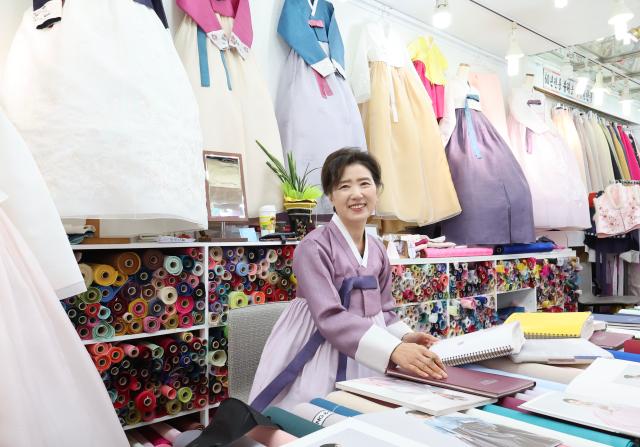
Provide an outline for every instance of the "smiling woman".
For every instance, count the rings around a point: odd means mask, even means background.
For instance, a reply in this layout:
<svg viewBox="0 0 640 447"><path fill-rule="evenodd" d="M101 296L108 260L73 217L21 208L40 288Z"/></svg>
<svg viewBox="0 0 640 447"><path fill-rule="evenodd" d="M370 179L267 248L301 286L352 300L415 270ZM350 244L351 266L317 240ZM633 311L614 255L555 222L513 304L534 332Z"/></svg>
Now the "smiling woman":
<svg viewBox="0 0 640 447"><path fill-rule="evenodd" d="M440 359L428 349L437 339L429 335L413 332L393 311L395 304L391 292L391 268L382 242L364 232L367 219L375 209L381 184L381 168L371 155L357 149L346 148L333 153L325 161L321 175L323 190L335 208L335 215L329 224L308 234L295 251L293 269L298 281L297 296L278 320L264 348L249 400L254 408L261 411L271 404L287 409L332 391L338 381L384 374L390 361L421 376L447 377Z"/></svg>

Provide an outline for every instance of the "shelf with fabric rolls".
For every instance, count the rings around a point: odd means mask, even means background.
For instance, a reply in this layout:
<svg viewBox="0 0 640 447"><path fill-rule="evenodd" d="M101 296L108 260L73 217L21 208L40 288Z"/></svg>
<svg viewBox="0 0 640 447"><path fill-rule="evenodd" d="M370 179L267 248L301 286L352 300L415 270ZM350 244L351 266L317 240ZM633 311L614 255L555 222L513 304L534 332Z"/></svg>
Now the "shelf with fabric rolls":
<svg viewBox="0 0 640 447"><path fill-rule="evenodd" d="M499 322L499 312L504 308L550 311L572 311L577 309L577 272L581 268L572 250L563 250L545 254L541 253L468 258L457 258L449 262L442 259L415 259L392 263L392 294L396 301L396 312L415 330L426 331L437 337L449 337L493 326Z"/></svg>
<svg viewBox="0 0 640 447"><path fill-rule="evenodd" d="M106 339L91 339L82 341L84 345L90 345L98 343L124 341L166 335L175 334L183 332L204 330L206 327L206 325L198 325L193 327L185 328L181 328L162 330L152 333L143 333L118 336L112 338Z"/></svg>
<svg viewBox="0 0 640 447"><path fill-rule="evenodd" d="M75 247L77 258L89 291L61 302L99 371L123 426L127 430L191 414L198 414L203 425L209 421L209 409L217 407L228 395L226 317L230 309L292 299L295 294L295 282L291 268L295 244L264 243L250 244L130 244L115 246Z"/></svg>

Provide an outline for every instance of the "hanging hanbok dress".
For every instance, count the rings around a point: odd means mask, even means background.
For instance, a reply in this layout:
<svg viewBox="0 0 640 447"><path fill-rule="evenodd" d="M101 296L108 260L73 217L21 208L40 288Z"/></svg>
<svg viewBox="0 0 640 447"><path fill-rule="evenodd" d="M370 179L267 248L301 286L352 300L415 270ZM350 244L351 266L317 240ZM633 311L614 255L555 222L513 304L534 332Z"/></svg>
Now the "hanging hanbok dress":
<svg viewBox="0 0 640 447"><path fill-rule="evenodd" d="M128 443L98 372L58 299L85 291L85 286L54 205L33 159L20 136L0 109L0 329L0 356L3 368L0 389L2 404L0 411L1 446L84 447L127 447Z"/></svg>
<svg viewBox="0 0 640 447"><path fill-rule="evenodd" d="M406 222L415 222L422 226L460 214L460 207L441 140L431 101L412 64L403 42L391 31L387 34L380 23L372 23L364 26L349 78L357 100L361 105L361 112L370 153L375 156L382 166L382 179L384 186L376 211L377 215L394 217Z"/></svg>
<svg viewBox="0 0 640 447"><path fill-rule="evenodd" d="M589 136L589 130L585 123L587 118L581 114L575 114L573 118L587 160L588 175L590 180L590 191L600 191L604 189L604 182L600 171L598 167L599 163L597 153L592 146L591 138Z"/></svg>
<svg viewBox="0 0 640 447"><path fill-rule="evenodd" d="M335 381L382 375L388 366L391 354L403 336L413 331L392 311L396 304L391 294L391 267L383 244L376 238L366 234L364 253L360 254L352 238L338 216L334 215L330 223L308 234L295 251L293 269L297 279L297 296L278 319L264 347L249 398L249 403L260 411L270 405L288 409L317 397L326 395L335 389ZM309 357L298 372L290 365L299 352ZM285 370L292 372L293 380L276 379Z"/></svg>
<svg viewBox="0 0 640 447"><path fill-rule="evenodd" d="M640 166L638 163L634 149L627 135L623 130L622 126L618 125L617 130L620 137L620 140L625 152L626 157L628 161L628 167L630 172L630 176L631 180L640 180Z"/></svg>
<svg viewBox="0 0 640 447"><path fill-rule="evenodd" d="M598 168L605 187L616 179L613 168L613 163L610 150L606 139L596 117L594 116L590 116L587 121L587 126L589 130L592 146L597 153L598 161ZM622 163L626 163L623 158L620 162ZM620 143L614 140L614 144L618 144Z"/></svg>
<svg viewBox="0 0 640 447"><path fill-rule="evenodd" d="M513 90L510 100L510 114L508 123L511 140L511 146L527 178L532 193L534 221L536 228L559 229L579 228L590 228L590 219L588 203L588 193L580 175L577 162L555 128L544 120L545 107L543 94L521 87Z"/></svg>
<svg viewBox="0 0 640 447"><path fill-rule="evenodd" d="M299 171L303 172L305 168L315 169L309 176L309 183L319 185L321 168L328 155L343 147L354 147L367 150L362 123L354 97L345 78L344 47L334 12L334 6L326 0L285 0L278 24L278 33L291 49L280 77L276 101L276 114L285 153L293 153ZM317 212L331 213L331 205L325 197L319 201Z"/></svg>
<svg viewBox="0 0 640 447"><path fill-rule="evenodd" d="M86 290L85 284L63 228L62 223L50 196L45 183L30 152L15 128L9 121L0 107L0 188L9 196L2 206L11 221L20 231L31 252L35 254L49 282L60 299L75 295Z"/></svg>
<svg viewBox="0 0 640 447"><path fill-rule="evenodd" d="M186 69L200 109L200 118L204 139L203 150L223 152L238 153L242 156L248 216L258 216L260 206L270 204L282 209L282 193L279 180L266 165L267 158L255 141L259 141L276 157L282 161L282 148L272 101L265 82L252 52L253 34L249 0L177 0L177 4L186 14L175 35L175 45Z"/></svg>
<svg viewBox="0 0 640 447"><path fill-rule="evenodd" d="M441 139L446 145L446 154L455 186L462 208L462 214L442 223L442 230L447 239L458 244L484 244L491 245L515 243L529 243L535 241L531 195L525 176L508 146L495 128L482 113L478 94L465 80L454 78L449 80L445 94L445 115L440 123Z"/></svg>
<svg viewBox="0 0 640 447"><path fill-rule="evenodd" d="M446 81L445 73L448 66L448 62L436 44L432 36L426 37L420 36L408 45L408 49L413 65L430 97L436 118L441 119L444 114L444 93Z"/></svg>
<svg viewBox="0 0 640 447"><path fill-rule="evenodd" d="M587 165L582 146L577 130L568 110L564 109L552 109L552 118L553 122L561 136L569 148L576 161L580 175L585 185L589 191L592 191L590 180L588 177L588 172Z"/></svg>
<svg viewBox="0 0 640 447"><path fill-rule="evenodd" d="M502 90L501 81L497 74L492 72L471 72L469 75L469 85L478 91L480 98L482 98L482 113L495 128L506 143L509 144L504 96Z"/></svg>
<svg viewBox="0 0 640 447"><path fill-rule="evenodd" d="M16 34L7 59L1 94L7 115L23 136L39 167L58 210L63 218L102 218L101 235L131 235L205 228L207 224L202 153L202 140L195 99L169 34L158 15L144 0L67 0L61 10L62 16L51 28L37 29L32 11L27 11Z"/></svg>
<svg viewBox="0 0 640 447"><path fill-rule="evenodd" d="M607 142L612 160L612 167L614 171L614 175L616 179L630 179L630 174L628 171L628 167L624 161L624 153L622 152L618 153L618 147L614 143L614 138L611 132L607 126L601 121L597 122L600 127ZM621 164L621 156L623 161Z"/></svg>

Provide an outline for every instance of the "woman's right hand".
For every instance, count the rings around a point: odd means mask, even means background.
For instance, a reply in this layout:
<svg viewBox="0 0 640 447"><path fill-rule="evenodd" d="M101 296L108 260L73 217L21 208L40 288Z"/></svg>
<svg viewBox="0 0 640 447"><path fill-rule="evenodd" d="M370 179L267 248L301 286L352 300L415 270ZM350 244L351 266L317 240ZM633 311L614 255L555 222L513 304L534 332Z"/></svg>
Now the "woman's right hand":
<svg viewBox="0 0 640 447"><path fill-rule="evenodd" d="M429 350L424 346L419 344L402 342L395 349L392 353L390 360L397 365L406 370L425 378L429 378L442 379L447 377L444 364L437 355Z"/></svg>

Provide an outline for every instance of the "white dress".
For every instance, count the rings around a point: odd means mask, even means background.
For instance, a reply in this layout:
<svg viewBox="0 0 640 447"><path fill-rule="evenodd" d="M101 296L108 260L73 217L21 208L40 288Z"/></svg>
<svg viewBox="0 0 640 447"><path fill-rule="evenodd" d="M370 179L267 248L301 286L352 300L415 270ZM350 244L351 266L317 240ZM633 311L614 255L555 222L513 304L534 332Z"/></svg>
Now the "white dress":
<svg viewBox="0 0 640 447"><path fill-rule="evenodd" d="M533 203L534 223L536 228L557 229L566 229L573 228L580 229L590 227L590 218L588 204L588 192L580 174L578 163L552 123L545 121L544 95L524 88L515 88L510 99L510 115L508 119L508 127L512 149L526 176L531 192ZM537 104L527 104L535 100Z"/></svg>
<svg viewBox="0 0 640 447"><path fill-rule="evenodd" d="M76 447L128 447L128 443L101 379L37 260L6 213L7 195L0 189L0 309L0 357L3 365L0 392L2 403L0 407L1 446ZM42 204L49 199L45 196L39 199Z"/></svg>
<svg viewBox="0 0 640 447"><path fill-rule="evenodd" d="M20 229L22 236L44 270L46 278L61 299L83 292L86 287L59 217L44 181L31 155L19 134L0 108L0 187L8 196L1 207L15 226Z"/></svg>
<svg viewBox="0 0 640 447"><path fill-rule="evenodd" d="M26 11L7 58L1 96L7 115L23 136L40 169L62 218L104 218L101 235L129 235L205 228L207 224L201 132L196 101L169 34L153 10L132 0L66 0L61 21L46 29L36 29L31 10Z"/></svg>

